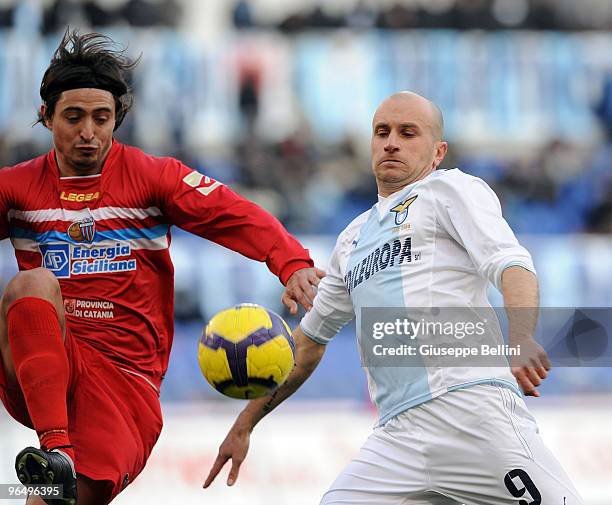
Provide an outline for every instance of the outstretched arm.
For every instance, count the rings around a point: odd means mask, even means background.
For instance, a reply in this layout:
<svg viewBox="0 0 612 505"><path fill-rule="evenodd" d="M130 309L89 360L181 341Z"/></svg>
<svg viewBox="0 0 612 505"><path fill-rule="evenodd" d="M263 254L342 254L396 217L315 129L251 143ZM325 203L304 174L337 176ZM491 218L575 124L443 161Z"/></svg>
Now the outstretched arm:
<svg viewBox="0 0 612 505"><path fill-rule="evenodd" d="M227 461L231 459L232 463L227 482L230 487L237 479L240 467L246 457L249 447L250 435L256 424L266 415L298 389L312 373L319 363L325 351L325 346L315 342L305 335L299 325L292 334L296 345L296 365L286 380L272 395L250 401L245 408L238 416L225 439L221 445L216 459L203 486L205 488L209 487Z"/></svg>
<svg viewBox="0 0 612 505"><path fill-rule="evenodd" d="M544 350L533 338L537 324L539 303L538 285L536 275L520 266L512 266L504 270L501 282L505 308L508 316L509 326L509 339L512 346L521 345L521 356L513 362L512 371L526 396L541 396L536 389L547 376L551 366L550 362Z"/></svg>
<svg viewBox="0 0 612 505"><path fill-rule="evenodd" d="M176 160L168 158L155 179L155 186L159 196L159 205L164 217L168 222L237 252L249 258L266 263L271 272L286 286L283 302L293 314L297 314L298 304L310 311L319 280L326 275L322 270L316 269L308 251L288 232L276 218L254 203L244 198L219 182L189 168Z"/></svg>

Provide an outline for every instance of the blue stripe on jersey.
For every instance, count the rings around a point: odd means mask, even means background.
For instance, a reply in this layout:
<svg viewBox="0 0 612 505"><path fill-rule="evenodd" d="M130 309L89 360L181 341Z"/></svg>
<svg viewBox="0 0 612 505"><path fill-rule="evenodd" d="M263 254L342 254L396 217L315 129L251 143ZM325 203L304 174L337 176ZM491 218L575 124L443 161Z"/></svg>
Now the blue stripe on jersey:
<svg viewBox="0 0 612 505"><path fill-rule="evenodd" d="M404 247L407 236L400 237L398 227L395 223L395 214L390 211L380 220L378 210L375 206L371 211L368 219L360 229L347 263L347 283L355 312L359 349L374 345L371 336L361 334L361 308L366 307L403 307L407 306L404 296L404 276L400 262L401 253L385 262L379 258L384 254L371 255L373 251L380 250L387 244L393 244L399 241ZM420 356L407 358L411 362L401 367L365 367L371 396L378 409L381 424L402 411L432 398L427 371ZM403 192L395 197L399 203L407 198L408 194ZM374 269L371 264L377 258L378 268ZM366 259L364 268L363 264L365 258L370 258L370 265Z"/></svg>
<svg viewBox="0 0 612 505"><path fill-rule="evenodd" d="M168 225L164 224L149 228L131 228L112 230L96 231L94 238L93 243L100 242L106 240L116 241L140 239L154 240L167 234L169 229ZM29 239L41 244L55 242L68 242L73 244L82 245L84 242L78 242L70 238L67 233L52 231L38 233L31 230L15 227L10 228L10 238Z"/></svg>

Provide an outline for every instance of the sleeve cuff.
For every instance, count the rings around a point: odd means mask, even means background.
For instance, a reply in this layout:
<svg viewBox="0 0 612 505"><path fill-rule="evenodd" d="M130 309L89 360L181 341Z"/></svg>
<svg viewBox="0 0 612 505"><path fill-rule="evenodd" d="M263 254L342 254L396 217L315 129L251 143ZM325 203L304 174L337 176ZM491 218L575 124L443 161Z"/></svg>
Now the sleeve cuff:
<svg viewBox="0 0 612 505"><path fill-rule="evenodd" d="M299 259L295 260L292 260L284 266L282 270L279 275L279 279L283 285L286 285L288 281L295 272L301 269L306 268L310 268L314 266L314 263L312 259L308 260L304 259Z"/></svg>
<svg viewBox="0 0 612 505"><path fill-rule="evenodd" d="M513 266L518 266L523 268L535 274L537 274L535 270L535 268L532 262L530 262L519 260L514 260L516 261L512 261L507 264L502 268L502 272L508 268L512 267Z"/></svg>
<svg viewBox="0 0 612 505"><path fill-rule="evenodd" d="M335 330L326 325L326 319L324 318L314 308L305 314L300 323L300 326L305 335L318 344L327 345L339 330Z"/></svg>
<svg viewBox="0 0 612 505"><path fill-rule="evenodd" d="M497 289L501 290L501 281L503 273L506 269L514 266L518 266L526 270L531 272L535 275L537 275L533 262L529 259L512 259L502 265L499 269L496 276L495 281L495 285Z"/></svg>
<svg viewBox="0 0 612 505"><path fill-rule="evenodd" d="M330 341L329 339L325 339L318 336L307 330L301 325L300 325L304 334L313 341L321 345L327 345Z"/></svg>

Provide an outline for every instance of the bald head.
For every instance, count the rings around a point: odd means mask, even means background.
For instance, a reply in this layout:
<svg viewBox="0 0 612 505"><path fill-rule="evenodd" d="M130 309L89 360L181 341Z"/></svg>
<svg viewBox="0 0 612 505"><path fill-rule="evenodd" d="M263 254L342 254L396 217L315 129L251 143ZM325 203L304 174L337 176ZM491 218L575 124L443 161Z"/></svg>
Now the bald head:
<svg viewBox="0 0 612 505"><path fill-rule="evenodd" d="M402 91L393 94L383 101L377 110L377 112L384 107L389 106L398 105L406 110L406 114L415 114L421 117L425 126L430 130L435 140L442 140L443 136L444 125L443 114L437 105L428 99L416 93L409 91Z"/></svg>
<svg viewBox="0 0 612 505"><path fill-rule="evenodd" d="M432 173L438 167L445 157L448 147L447 143L442 140L443 130L442 114L438 107L429 100L415 93L403 91L392 95L382 102L376 111L373 118L371 147L372 159L372 169L377 181L380 196L387 196L414 182L422 179Z"/></svg>

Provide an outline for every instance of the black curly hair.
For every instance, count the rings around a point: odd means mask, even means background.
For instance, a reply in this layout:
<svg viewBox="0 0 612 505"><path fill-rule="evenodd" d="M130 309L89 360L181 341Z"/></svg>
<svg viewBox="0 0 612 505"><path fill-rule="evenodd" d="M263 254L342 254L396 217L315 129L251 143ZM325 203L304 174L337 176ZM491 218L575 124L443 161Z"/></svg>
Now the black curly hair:
<svg viewBox="0 0 612 505"><path fill-rule="evenodd" d="M97 33L89 33L81 35L77 30L70 31L68 27L43 77L40 88L40 95L46 108L44 117L39 111L37 123L45 124L45 120L53 117L58 99L63 91L80 88L97 88L109 91L114 97L116 109L115 130L120 126L125 116L132 106L133 96L127 80L128 72L137 65L140 58L134 61L125 56L125 50L114 50L115 42L107 36Z"/></svg>

